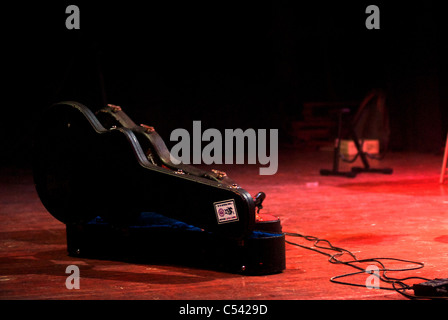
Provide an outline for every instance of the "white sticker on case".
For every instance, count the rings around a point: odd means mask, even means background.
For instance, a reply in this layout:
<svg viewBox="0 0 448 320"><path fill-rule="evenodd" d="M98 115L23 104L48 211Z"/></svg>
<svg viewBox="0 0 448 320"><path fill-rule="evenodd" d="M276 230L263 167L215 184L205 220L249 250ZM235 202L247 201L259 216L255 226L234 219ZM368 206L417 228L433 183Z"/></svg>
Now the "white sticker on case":
<svg viewBox="0 0 448 320"><path fill-rule="evenodd" d="M237 221L239 220L238 215L235 204L235 200L231 199L214 203L215 210L217 218L219 224L224 223L230 222Z"/></svg>

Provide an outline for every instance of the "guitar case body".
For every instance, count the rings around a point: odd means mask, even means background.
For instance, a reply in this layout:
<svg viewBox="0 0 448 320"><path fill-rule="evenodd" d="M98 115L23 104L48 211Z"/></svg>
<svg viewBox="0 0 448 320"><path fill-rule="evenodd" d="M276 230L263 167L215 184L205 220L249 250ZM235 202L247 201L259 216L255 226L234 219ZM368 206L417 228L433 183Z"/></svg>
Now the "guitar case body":
<svg viewBox="0 0 448 320"><path fill-rule="evenodd" d="M110 105L95 114L87 107L77 102L68 101L55 104L44 111L34 136L33 171L36 190L43 204L51 215L66 225L68 253L72 256L127 260L137 260L194 265L247 274L266 274L280 272L285 269L285 243L279 219L264 219L255 211L262 205L223 172L203 170L186 164L174 164L162 139L152 127L135 124L119 107Z"/></svg>

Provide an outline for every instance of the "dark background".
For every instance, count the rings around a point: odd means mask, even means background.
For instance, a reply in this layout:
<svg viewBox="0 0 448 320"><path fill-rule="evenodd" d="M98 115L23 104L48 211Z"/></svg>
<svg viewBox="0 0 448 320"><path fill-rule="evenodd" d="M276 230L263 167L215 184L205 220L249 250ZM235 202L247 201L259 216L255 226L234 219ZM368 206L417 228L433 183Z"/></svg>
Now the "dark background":
<svg viewBox="0 0 448 320"><path fill-rule="evenodd" d="M104 2L57 1L7 4L2 7L3 88L1 139L1 164L27 166L30 162L30 147L34 130L39 127L38 117L42 109L55 102L66 100L80 101L95 111L107 102L120 105L133 120L155 126L169 146L169 133L176 128L183 127L191 132L192 120L202 120L202 128L279 128L281 140L287 139L284 129L293 121L300 120L303 101L360 101L373 87L386 90L391 130L390 149L398 151L439 152L443 148L447 130L447 35L445 31L445 16L441 2L425 1L418 2L316 1L235 2L231 1L181 2L128 1ZM370 3L380 7L381 30L367 30L365 9ZM81 30L67 30L65 8L71 4L79 5Z"/></svg>

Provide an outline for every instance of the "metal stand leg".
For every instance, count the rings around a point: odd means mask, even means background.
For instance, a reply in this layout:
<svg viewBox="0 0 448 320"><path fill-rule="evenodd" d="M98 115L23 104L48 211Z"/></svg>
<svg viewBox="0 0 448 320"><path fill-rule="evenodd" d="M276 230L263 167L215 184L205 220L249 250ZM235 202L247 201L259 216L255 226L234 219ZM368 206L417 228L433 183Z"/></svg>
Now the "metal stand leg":
<svg viewBox="0 0 448 320"><path fill-rule="evenodd" d="M320 174L326 176L342 176L346 177L353 178L355 177L357 173L353 171L342 172L340 171L339 170L340 147L342 139L342 117L343 113L348 113L350 109L341 109L338 114L338 139L337 144L336 144L334 149L333 164L333 168L332 170L324 169L320 170Z"/></svg>
<svg viewBox="0 0 448 320"><path fill-rule="evenodd" d="M446 169L448 156L448 133L447 135L447 139L446 141L444 154L443 161L440 178L440 183L443 183L444 181Z"/></svg>

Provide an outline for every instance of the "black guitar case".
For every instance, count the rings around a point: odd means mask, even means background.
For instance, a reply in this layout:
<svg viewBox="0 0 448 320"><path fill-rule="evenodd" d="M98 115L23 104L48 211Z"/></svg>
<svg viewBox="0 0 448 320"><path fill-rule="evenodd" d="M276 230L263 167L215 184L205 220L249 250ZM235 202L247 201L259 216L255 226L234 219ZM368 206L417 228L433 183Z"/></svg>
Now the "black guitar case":
<svg viewBox="0 0 448 320"><path fill-rule="evenodd" d="M44 111L34 138L33 169L36 189L43 204L52 215L66 225L68 250L70 255L111 258L160 258L177 263L206 265L235 272L254 274L280 272L285 268L284 240L279 219L262 219L255 209L260 209L264 194L260 193L254 198L224 173L219 171L206 171L189 165L173 163L165 144L153 127L137 125L117 106L109 105L95 114L88 107L76 102L60 102ZM164 259L170 256L177 259Z"/></svg>

